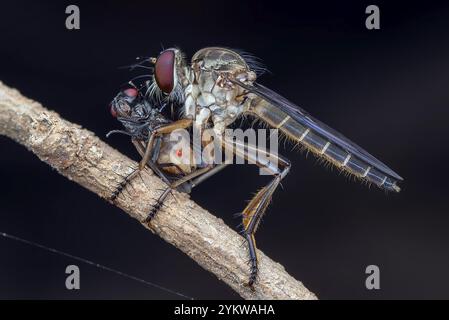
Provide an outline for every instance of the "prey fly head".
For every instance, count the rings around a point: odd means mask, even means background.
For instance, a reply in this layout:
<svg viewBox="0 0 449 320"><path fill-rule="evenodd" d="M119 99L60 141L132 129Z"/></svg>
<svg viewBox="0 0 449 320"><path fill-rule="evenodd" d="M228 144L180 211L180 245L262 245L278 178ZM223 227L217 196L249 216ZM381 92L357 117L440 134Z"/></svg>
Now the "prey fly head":
<svg viewBox="0 0 449 320"><path fill-rule="evenodd" d="M161 112L163 106L159 108L155 107L153 103L144 98L144 97L136 87L132 87L121 90L110 103L110 114L123 124L125 130L115 130L111 131L106 135L108 136L114 133L120 133L128 135L137 140L144 140L148 139L148 134L153 130L159 126L166 124L170 122Z"/></svg>

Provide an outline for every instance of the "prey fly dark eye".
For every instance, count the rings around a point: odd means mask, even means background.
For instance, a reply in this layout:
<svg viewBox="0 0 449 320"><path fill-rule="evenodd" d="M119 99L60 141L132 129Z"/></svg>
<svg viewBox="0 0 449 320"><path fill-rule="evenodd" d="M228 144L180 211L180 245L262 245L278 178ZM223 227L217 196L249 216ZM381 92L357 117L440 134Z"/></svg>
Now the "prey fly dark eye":
<svg viewBox="0 0 449 320"><path fill-rule="evenodd" d="M162 52L157 59L155 65L155 79L159 89L165 93L169 94L173 90L174 84L174 77L175 57L175 53L171 48Z"/></svg>
<svg viewBox="0 0 449 320"><path fill-rule="evenodd" d="M133 88L128 88L121 91L112 102L110 105L110 113L114 118L128 116L131 111L131 105L137 97L139 93L136 88L132 87Z"/></svg>

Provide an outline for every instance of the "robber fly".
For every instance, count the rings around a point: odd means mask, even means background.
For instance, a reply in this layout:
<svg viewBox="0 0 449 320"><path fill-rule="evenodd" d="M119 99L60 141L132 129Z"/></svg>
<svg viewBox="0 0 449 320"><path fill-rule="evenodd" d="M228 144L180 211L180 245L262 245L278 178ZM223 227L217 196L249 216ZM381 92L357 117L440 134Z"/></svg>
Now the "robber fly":
<svg viewBox="0 0 449 320"><path fill-rule="evenodd" d="M148 58L141 63L149 62L155 68L148 85L146 96L153 100L159 98L163 101L176 103L181 106L182 120L190 121L190 125L200 130L211 126L218 136L222 136L228 126L242 116L250 115L277 129L295 143L344 171L382 189L395 192L401 191L397 183L403 179L387 166L341 134L310 115L303 109L256 81L259 68L252 58L247 55L234 50L218 47L208 47L195 52L189 64L182 52L176 48L167 49L161 52L157 58ZM273 180L258 192L242 212L244 235L248 243L251 266L249 285L252 286L257 276L257 257L254 236L262 216L266 210L274 192L289 170L290 165L288 160L278 156L281 168L270 166L270 162L258 162L256 158L255 163L269 170L274 176ZM226 139L222 139L222 144L226 147Z"/></svg>
<svg viewBox="0 0 449 320"><path fill-rule="evenodd" d="M193 188L216 172L224 168L225 164L221 166L213 166L201 163L195 163L193 158L187 161L183 158L184 154L192 155L190 140L184 139L171 139L169 135L179 129L184 129L191 126L191 121L186 119L175 121L168 119L162 112L165 105L158 108L144 98L139 89L131 82L131 87L120 91L110 104L110 111L113 117L121 122L126 130L113 130L108 133L107 137L114 133L122 133L130 136L133 143L142 158L137 168L127 175L116 189L110 198L111 202L115 200L130 181L142 171L148 165L168 186L161 194L143 222L148 224L161 207L170 190L175 189L179 191L189 193Z"/></svg>

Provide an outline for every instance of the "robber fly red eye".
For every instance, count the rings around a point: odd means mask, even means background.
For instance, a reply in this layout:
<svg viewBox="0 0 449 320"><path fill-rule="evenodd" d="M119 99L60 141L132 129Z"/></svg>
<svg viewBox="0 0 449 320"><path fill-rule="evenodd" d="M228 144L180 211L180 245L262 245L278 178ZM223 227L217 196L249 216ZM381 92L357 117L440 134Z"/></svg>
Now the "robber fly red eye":
<svg viewBox="0 0 449 320"><path fill-rule="evenodd" d="M126 89L122 92L127 96L133 98L137 97L138 93L138 91L134 88L129 88L127 89Z"/></svg>
<svg viewBox="0 0 449 320"><path fill-rule="evenodd" d="M155 68L155 79L159 89L165 93L169 94L173 90L174 84L174 74L175 58L175 54L173 50L169 49L160 54L156 61Z"/></svg>

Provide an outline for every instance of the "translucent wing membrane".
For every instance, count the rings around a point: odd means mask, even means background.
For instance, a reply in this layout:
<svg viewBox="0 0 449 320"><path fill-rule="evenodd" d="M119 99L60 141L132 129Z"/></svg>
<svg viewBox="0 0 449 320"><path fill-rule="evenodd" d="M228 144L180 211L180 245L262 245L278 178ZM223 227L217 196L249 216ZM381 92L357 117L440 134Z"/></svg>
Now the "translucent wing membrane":
<svg viewBox="0 0 449 320"><path fill-rule="evenodd" d="M389 190L396 191L400 190L396 182L403 179L379 160L375 158L363 149L339 133L325 124L311 116L304 110L268 88L259 84L247 85L241 82L234 80L230 80L262 98L253 107L252 112L274 127L282 131L294 140L304 145L313 151L317 155L330 161L337 166L357 176L375 184L382 188Z"/></svg>

